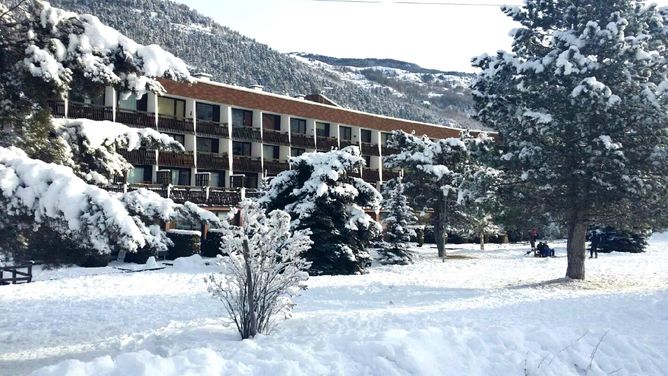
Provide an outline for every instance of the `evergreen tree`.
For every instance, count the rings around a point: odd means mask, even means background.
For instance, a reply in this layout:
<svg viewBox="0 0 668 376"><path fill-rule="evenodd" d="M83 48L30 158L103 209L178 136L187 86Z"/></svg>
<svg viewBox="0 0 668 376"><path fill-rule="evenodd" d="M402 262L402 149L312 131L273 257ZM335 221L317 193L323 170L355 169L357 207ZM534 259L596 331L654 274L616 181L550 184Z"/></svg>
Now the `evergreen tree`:
<svg viewBox="0 0 668 376"><path fill-rule="evenodd" d="M483 134L477 137L471 137L466 131L458 138L451 138L434 141L425 136L419 137L400 131L395 131L389 141L389 145L399 149L400 153L389 156L385 159L385 166L391 168L403 168L406 178L406 189L413 201L414 206L433 210L432 219L439 257L446 257L445 246L449 232L460 232L466 227L462 196L470 200L475 200L476 191L469 188L476 176L495 172L483 163L485 156L490 155L495 141Z"/></svg>
<svg viewBox="0 0 668 376"><path fill-rule="evenodd" d="M668 148L668 134L665 129L668 118L668 66L666 62L667 12L634 0L617 0L603 1L573 0L557 1L527 0L523 7L505 7L504 12L522 25L514 31L512 53L500 52L495 56L482 56L474 60L474 65L482 69L474 88L478 119L499 132L503 145L502 167L506 171L505 184L511 186L518 203L528 203L564 222L568 232L568 259L567 278L585 279L585 233L589 223L618 226L650 226L666 220L656 213L665 212L668 182L666 155Z"/></svg>
<svg viewBox="0 0 668 376"><path fill-rule="evenodd" d="M496 235L501 232L501 228L497 223L497 219L501 206L498 196L498 188L500 181L500 171L490 167L481 167L481 169L473 173L465 182L460 190L458 200L461 207L462 222L462 235L479 238L480 249L484 251L485 241L485 237L489 235Z"/></svg>
<svg viewBox="0 0 668 376"><path fill-rule="evenodd" d="M310 229L312 233L313 246L304 254L305 259L312 262L310 274L351 274L363 272L370 258L367 248L369 242L380 235L380 225L364 211L365 207L374 210L380 209L381 195L373 186L352 175L365 165L358 147L350 146L340 150L335 150L325 153L306 153L290 159L291 170L282 172L272 180L268 192L259 200L268 212L279 208L292 216L292 229L296 231Z"/></svg>
<svg viewBox="0 0 668 376"><path fill-rule="evenodd" d="M408 248L408 244L412 238L416 236L415 231L407 226L415 223L418 220L412 208L408 203L408 199L404 192L404 186L402 176L388 181L385 185L383 195L383 208L387 211L388 215L383 221L384 229L384 240L383 247L378 251L381 257L380 262L386 264L406 264L414 261L415 255Z"/></svg>

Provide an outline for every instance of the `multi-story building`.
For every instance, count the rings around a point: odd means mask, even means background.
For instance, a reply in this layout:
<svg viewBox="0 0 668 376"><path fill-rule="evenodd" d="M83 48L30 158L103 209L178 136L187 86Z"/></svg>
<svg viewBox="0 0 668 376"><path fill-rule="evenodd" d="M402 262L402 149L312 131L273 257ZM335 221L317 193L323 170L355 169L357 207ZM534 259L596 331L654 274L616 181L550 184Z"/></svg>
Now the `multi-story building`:
<svg viewBox="0 0 668 376"><path fill-rule="evenodd" d="M161 81L167 92L162 96L148 94L139 99L132 97L122 100L111 87L105 88L104 95L93 99L77 98L74 92L68 101L51 103L54 116L115 121L133 127L149 127L170 135L185 146L186 152L147 150L124 151L124 155L135 167L124 182L114 188L126 190L139 186L144 186L178 202L188 200L208 207L214 211L221 210L237 203L244 194L250 194L264 176L272 177L289 168L288 159L306 152L325 151L350 145L359 145L367 166L359 172L361 178L379 187L381 183L396 176L398 172L383 167L382 158L392 152L385 144L390 131L397 130L424 134L434 139L459 136L461 129L383 116L342 108L321 94L296 97L283 96L264 92L260 86L245 88L213 82L205 75L198 75L194 83L187 83L165 80Z"/></svg>

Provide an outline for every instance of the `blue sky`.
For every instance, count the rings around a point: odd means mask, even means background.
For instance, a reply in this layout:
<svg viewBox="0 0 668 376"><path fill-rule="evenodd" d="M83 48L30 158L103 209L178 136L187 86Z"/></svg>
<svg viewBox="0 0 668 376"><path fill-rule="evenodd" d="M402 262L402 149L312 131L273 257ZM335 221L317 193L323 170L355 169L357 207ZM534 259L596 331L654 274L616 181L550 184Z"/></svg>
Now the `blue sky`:
<svg viewBox="0 0 668 376"><path fill-rule="evenodd" d="M517 26L496 7L480 6L407 5L388 2L371 4L333 3L309 0L175 0L189 6L222 24L282 52L301 51L339 57L359 57L392 58L416 63L425 67L446 70L473 71L470 62L471 57L510 48L509 30ZM491 3L522 4L523 0L458 0L464 4ZM668 5L668 0L659 0L660 5Z"/></svg>

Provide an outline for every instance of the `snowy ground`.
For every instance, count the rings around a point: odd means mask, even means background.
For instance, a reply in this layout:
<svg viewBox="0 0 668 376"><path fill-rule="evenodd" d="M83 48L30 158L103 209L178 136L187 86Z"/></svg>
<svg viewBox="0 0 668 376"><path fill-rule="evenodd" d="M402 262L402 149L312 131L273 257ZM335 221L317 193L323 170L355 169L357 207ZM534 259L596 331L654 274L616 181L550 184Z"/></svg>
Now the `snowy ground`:
<svg viewBox="0 0 668 376"><path fill-rule="evenodd" d="M559 258L543 259L522 256L527 245L488 245L488 251L480 252L475 245L451 246L451 254L471 258L453 258L443 263L435 257L435 249L423 249L423 258L413 266L373 267L368 275L311 278L308 289L298 300L294 318L282 323L272 335L239 342L236 331L220 322L221 305L208 296L203 278L216 267L184 263L158 271L123 273L110 267L94 269L69 268L38 272L35 284L0 287L0 375L76 375L330 375L663 375L668 374L668 235L653 238L647 254L605 254L587 263L588 281L577 282L561 280L567 266L562 243L556 243Z"/></svg>

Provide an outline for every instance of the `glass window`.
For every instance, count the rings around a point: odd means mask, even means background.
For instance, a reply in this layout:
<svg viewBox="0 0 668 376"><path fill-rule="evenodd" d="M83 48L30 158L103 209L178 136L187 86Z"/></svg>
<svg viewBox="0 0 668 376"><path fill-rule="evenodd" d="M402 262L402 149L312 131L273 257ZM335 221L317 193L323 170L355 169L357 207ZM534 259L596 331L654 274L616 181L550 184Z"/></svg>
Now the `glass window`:
<svg viewBox="0 0 668 376"><path fill-rule="evenodd" d="M122 110L125 110L134 111L138 110L137 105L138 100L137 102L136 96L132 94L126 99L121 99L119 96L118 104L118 108ZM148 95L144 95L145 98Z"/></svg>
<svg viewBox="0 0 668 376"><path fill-rule="evenodd" d="M215 138L197 137L197 152L212 153L219 153L219 140Z"/></svg>
<svg viewBox="0 0 668 376"><path fill-rule="evenodd" d="M202 173L206 172L210 173L210 177L209 184L210 187L223 187L224 185L224 172L218 171L214 171L198 170L198 172Z"/></svg>
<svg viewBox="0 0 668 376"><path fill-rule="evenodd" d="M168 133L164 133L167 135L171 137L182 145L186 146L185 145L185 136L181 134Z"/></svg>
<svg viewBox="0 0 668 376"><path fill-rule="evenodd" d="M262 115L263 123L263 128L266 129L275 130L280 131L281 127L281 119L280 115L268 114L264 114Z"/></svg>
<svg viewBox="0 0 668 376"><path fill-rule="evenodd" d="M371 130L361 129L360 133L361 141L362 142L367 143L371 143L372 137L372 135Z"/></svg>
<svg viewBox="0 0 668 376"><path fill-rule="evenodd" d="M328 123L316 122L316 135L319 137L330 137L330 124Z"/></svg>
<svg viewBox="0 0 668 376"><path fill-rule="evenodd" d="M382 132L381 135L381 141L382 145L387 145L387 141L388 139L391 135L390 133Z"/></svg>
<svg viewBox="0 0 668 376"><path fill-rule="evenodd" d="M151 166L134 166L134 168L129 171L127 180L128 184L137 184L150 183L152 179L152 170Z"/></svg>
<svg viewBox="0 0 668 376"><path fill-rule="evenodd" d="M240 142L234 141L233 144L233 155L242 156L251 156L251 143L247 142Z"/></svg>
<svg viewBox="0 0 668 376"><path fill-rule="evenodd" d="M292 118L290 120L291 129L291 133L300 134L306 134L306 119Z"/></svg>
<svg viewBox="0 0 668 376"><path fill-rule="evenodd" d="M220 122L220 106L206 103L196 102L196 115L198 120L206 121L211 122Z"/></svg>
<svg viewBox="0 0 668 376"><path fill-rule="evenodd" d="M292 157L296 157L301 155L306 152L306 150L302 148L291 148L291 155Z"/></svg>
<svg viewBox="0 0 668 376"><path fill-rule="evenodd" d="M185 101L178 99L166 97L158 97L158 114L160 115L177 118L178 119L185 119Z"/></svg>
<svg viewBox="0 0 668 376"><path fill-rule="evenodd" d="M352 139L352 128L350 127L340 126L339 129L339 136L341 140L351 141Z"/></svg>
<svg viewBox="0 0 668 376"><path fill-rule="evenodd" d="M278 160L279 158L279 146L271 145L263 145L263 149L264 159L267 160Z"/></svg>
<svg viewBox="0 0 668 376"><path fill-rule="evenodd" d="M252 111L239 109L232 109L232 125L239 127L243 126L248 127L252 127L253 119L252 121L253 115Z"/></svg>
<svg viewBox="0 0 668 376"><path fill-rule="evenodd" d="M256 174L246 174L245 181L246 179L245 186L245 187L250 188L258 188L258 175Z"/></svg>
<svg viewBox="0 0 668 376"><path fill-rule="evenodd" d="M363 157L364 158L365 162L365 167L369 168L371 165L371 156L365 155L361 157Z"/></svg>
<svg viewBox="0 0 668 376"><path fill-rule="evenodd" d="M172 180L172 184L177 185L190 185L190 170L188 169L171 169Z"/></svg>

